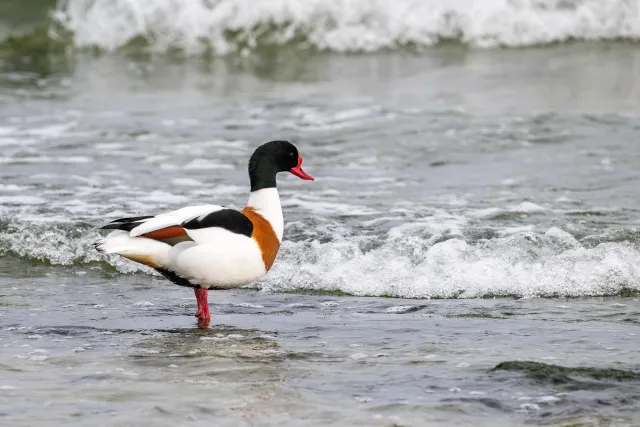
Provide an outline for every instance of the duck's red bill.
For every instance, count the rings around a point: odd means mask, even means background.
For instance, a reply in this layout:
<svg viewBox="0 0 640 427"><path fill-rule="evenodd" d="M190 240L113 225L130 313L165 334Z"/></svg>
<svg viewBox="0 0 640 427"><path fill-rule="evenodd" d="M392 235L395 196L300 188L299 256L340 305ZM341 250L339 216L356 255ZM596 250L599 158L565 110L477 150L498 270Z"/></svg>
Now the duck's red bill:
<svg viewBox="0 0 640 427"><path fill-rule="evenodd" d="M314 180L314 178L303 171L301 167L302 161L302 157L298 155L298 162L297 166L290 169L290 171L293 175L297 176L302 179L307 180Z"/></svg>

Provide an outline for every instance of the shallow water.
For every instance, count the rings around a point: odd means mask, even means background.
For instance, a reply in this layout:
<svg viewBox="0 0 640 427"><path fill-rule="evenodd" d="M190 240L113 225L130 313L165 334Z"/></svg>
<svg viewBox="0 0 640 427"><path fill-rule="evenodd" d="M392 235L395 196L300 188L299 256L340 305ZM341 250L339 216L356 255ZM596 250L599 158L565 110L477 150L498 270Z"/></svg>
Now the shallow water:
<svg viewBox="0 0 640 427"><path fill-rule="evenodd" d="M264 49L243 57L181 59L166 55L33 55L0 50L0 323L0 422L10 426L65 425L256 425L639 426L637 342L640 307L639 173L640 55L635 44L598 42L519 50L483 50L447 43L417 54L405 51L349 56L296 49ZM249 289L209 293L213 319L209 329L197 329L194 295L127 261L99 256L91 246L99 234L94 228L119 216L155 213L189 204L216 203L240 208L247 199L246 161L254 146L274 138L290 138L300 148L306 170L318 179L310 184L285 175L278 179L285 212L285 241L272 272ZM564 371L558 367L596 369Z"/></svg>
<svg viewBox="0 0 640 427"><path fill-rule="evenodd" d="M30 271L11 279L3 278L1 350L0 412L8 425L116 425L208 425L215 420L216 425L418 425L493 426L530 424L537 425L638 425L639 376L621 380L603 371L599 379L573 373L559 379L552 375L537 376L533 373L489 370L507 360L530 360L551 365L624 369L637 367L638 299L626 298L557 299L421 300L255 292L250 290L218 292L211 299L214 316L210 329L196 329L192 315L195 310L191 294L160 279L135 276L104 277L92 271L80 278L66 269L29 267Z"/></svg>

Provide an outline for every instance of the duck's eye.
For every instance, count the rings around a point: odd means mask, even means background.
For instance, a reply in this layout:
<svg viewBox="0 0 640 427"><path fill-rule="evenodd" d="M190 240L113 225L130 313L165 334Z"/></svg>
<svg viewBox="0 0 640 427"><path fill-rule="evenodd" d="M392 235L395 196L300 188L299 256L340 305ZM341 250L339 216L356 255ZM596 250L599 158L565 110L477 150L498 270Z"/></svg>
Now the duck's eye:
<svg viewBox="0 0 640 427"><path fill-rule="evenodd" d="M291 157L295 157L295 153L293 152L289 152L289 156Z"/></svg>

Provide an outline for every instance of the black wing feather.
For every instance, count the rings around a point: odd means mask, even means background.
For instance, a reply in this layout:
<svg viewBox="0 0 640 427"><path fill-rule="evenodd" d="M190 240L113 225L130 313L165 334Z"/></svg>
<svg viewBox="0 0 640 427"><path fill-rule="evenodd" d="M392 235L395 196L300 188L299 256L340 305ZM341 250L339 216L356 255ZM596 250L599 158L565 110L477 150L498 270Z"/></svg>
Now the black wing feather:
<svg viewBox="0 0 640 427"><path fill-rule="evenodd" d="M130 217L117 219L104 226L100 227L100 229L114 229L126 231L130 231L134 228L143 223L147 219L155 217L153 216L139 216L135 217Z"/></svg>
<svg viewBox="0 0 640 427"><path fill-rule="evenodd" d="M234 233L246 235L246 236L250 237L253 231L253 224L248 217L239 211L232 209L223 209L212 213L183 222L181 226L187 230L191 229L192 230L205 228L218 227L223 228Z"/></svg>

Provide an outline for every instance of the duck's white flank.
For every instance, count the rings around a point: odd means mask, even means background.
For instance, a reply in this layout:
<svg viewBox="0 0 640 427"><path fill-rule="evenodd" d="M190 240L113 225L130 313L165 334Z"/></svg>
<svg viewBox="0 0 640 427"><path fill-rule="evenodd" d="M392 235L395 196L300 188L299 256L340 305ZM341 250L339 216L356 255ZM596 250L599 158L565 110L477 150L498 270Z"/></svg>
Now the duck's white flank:
<svg viewBox="0 0 640 427"><path fill-rule="evenodd" d="M247 236L231 232L221 228L207 229L207 238L212 239L207 243L183 242L169 249L170 269L193 284L208 288L232 288L246 285L261 278L266 272L260 249L256 241Z"/></svg>

